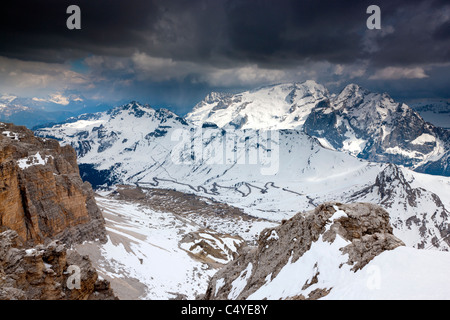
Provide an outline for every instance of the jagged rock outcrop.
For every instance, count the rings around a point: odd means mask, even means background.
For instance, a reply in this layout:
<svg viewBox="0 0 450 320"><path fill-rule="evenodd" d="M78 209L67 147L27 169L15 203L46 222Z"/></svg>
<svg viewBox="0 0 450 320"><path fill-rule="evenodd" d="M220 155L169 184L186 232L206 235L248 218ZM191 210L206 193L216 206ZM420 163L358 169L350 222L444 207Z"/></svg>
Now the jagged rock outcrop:
<svg viewBox="0 0 450 320"><path fill-rule="evenodd" d="M40 244L34 247L25 247L17 233L11 229L0 233L0 300L105 300L116 299L108 281L99 278L97 272L92 266L88 256L81 256L75 251L67 251L65 245L58 241L53 241L46 245Z"/></svg>
<svg viewBox="0 0 450 320"><path fill-rule="evenodd" d="M16 231L21 241L26 242L30 245L44 243L53 240L60 240L64 243L69 244L98 239L106 242L106 234L103 217L95 202L94 195L91 185L80 178L75 150L69 146L61 147L57 141L35 137L31 131L23 127L10 124L0 123L0 229L11 229Z"/></svg>
<svg viewBox="0 0 450 320"><path fill-rule="evenodd" d="M343 204L337 203L326 203L319 206L314 210L304 214L300 213L275 228L267 229L262 232L256 248L248 248L240 256L217 273L211 280L204 299L248 299L273 298L254 293L266 286L281 274L289 281L291 291L280 294L277 298L316 299L328 294L332 288L320 283L328 283L322 279L342 268L347 272L356 272L365 266L375 257L386 250L391 250L405 244L392 234L392 228L389 222L389 214L380 206L368 203ZM304 274L298 275L298 270L303 270ZM272 288L271 293L276 294ZM297 269L293 267L297 263Z"/></svg>
<svg viewBox="0 0 450 320"><path fill-rule="evenodd" d="M225 264L233 260L238 254L239 250L245 242L241 237L228 234L223 234L215 232L211 230L201 230L199 231L187 233L180 242L180 247L188 252L192 256L197 259L213 266L217 266L221 264Z"/></svg>
<svg viewBox="0 0 450 320"><path fill-rule="evenodd" d="M391 224L394 228L394 233L404 241L409 246L421 249L433 247L443 251L448 251L450 247L450 226L449 221L450 213L445 207L438 195L423 188L416 188L411 185L412 181L408 181L400 168L393 164L389 164L377 176L374 183L351 195L344 201L353 202L365 202L378 203L390 213Z"/></svg>

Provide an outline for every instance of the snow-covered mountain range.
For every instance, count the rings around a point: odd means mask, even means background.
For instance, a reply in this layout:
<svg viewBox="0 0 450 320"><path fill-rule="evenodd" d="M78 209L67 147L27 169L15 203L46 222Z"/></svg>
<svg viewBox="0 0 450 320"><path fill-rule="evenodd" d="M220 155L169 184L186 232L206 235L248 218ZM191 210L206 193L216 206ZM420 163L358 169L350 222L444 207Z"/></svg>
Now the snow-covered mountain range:
<svg viewBox="0 0 450 320"><path fill-rule="evenodd" d="M356 85L349 85L340 94L332 95L322 86L312 81L269 86L237 94L211 93L184 118L170 111L132 102L104 112L80 115L53 126L36 130L36 135L57 139L76 148L81 175L98 189L102 196L97 198L106 217L109 242L103 245L86 244L80 249L99 257L96 266L103 275L124 289L126 297L163 298L183 297L194 298L206 292L207 298L350 298L354 297L383 298L392 294L391 282L405 289L395 292L400 297L427 297L433 288L437 288L448 259L444 252L429 251L450 251L450 178L448 174L448 135L446 131L424 121L420 115L404 104L395 102L386 94L372 93ZM296 248L304 242L303 231L288 226L326 208L321 233L298 253ZM426 291L411 289L405 274L415 276L429 269L436 273L420 283ZM369 224L353 220L356 216L382 212L369 203L381 206L388 213L381 213L382 221L373 216ZM379 272L382 290L370 288L372 270ZM255 265L254 254L263 257L269 252L262 268ZM360 258L368 264L362 270L350 269ZM365 230L361 238L356 235L354 223ZM334 241L327 240L330 230L337 233ZM364 252L364 239L369 239L370 250ZM448 295L446 289L439 289L440 298ZM333 210L321 204L333 201ZM317 231L314 222L309 229Z"/></svg>
<svg viewBox="0 0 450 320"><path fill-rule="evenodd" d="M236 94L211 93L202 101L196 105L186 118L197 125L206 122L214 123L221 127L230 127L238 129L301 129L312 110L320 103L327 100L330 95L325 87L313 81L307 81L303 83L293 83L268 86Z"/></svg>
<svg viewBox="0 0 450 320"><path fill-rule="evenodd" d="M376 162L389 162L409 167L421 172L450 176L449 160L450 136L448 131L428 123L416 112L405 104L396 102L386 93L373 93L355 84L349 84L337 95L330 95L327 89L313 81L307 81L303 83L293 83L270 86L233 95L214 93L209 95L192 110L186 118L196 124L213 123L222 128L232 127L242 129L294 129L301 130L314 137L318 138L324 147L347 152L357 157Z"/></svg>
<svg viewBox="0 0 450 320"><path fill-rule="evenodd" d="M156 110L148 106L133 102L106 112L80 116L70 119L65 123L36 131L39 136L56 138L66 144L71 144L77 151L81 174L95 186L121 183L152 187L173 188L180 191L199 194L236 206L252 216L273 221L289 218L299 211L312 209L319 204L330 199L342 201L370 201L381 205L390 211L395 231L403 236L402 240L408 245L420 248L433 247L448 249L448 241L438 241L449 232L448 217L450 178L436 176L433 190L428 189L426 176L401 167L359 159L348 153L324 146L323 138L312 137L299 128L270 130L254 129L235 129L224 124L221 128L210 121L202 121L200 126L165 109ZM397 172L398 179L387 179L393 171ZM412 199L404 202L406 193ZM275 86L281 91L285 87Z"/></svg>

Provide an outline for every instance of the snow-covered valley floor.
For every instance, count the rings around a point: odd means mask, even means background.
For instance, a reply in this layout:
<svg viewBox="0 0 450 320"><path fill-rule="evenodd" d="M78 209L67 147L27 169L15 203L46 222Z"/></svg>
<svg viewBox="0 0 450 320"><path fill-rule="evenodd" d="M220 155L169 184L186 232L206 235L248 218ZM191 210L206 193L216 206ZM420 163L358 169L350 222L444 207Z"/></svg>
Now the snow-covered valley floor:
<svg viewBox="0 0 450 320"><path fill-rule="evenodd" d="M108 240L106 244L89 242L75 247L80 253L89 255L100 275L111 282L112 287L120 299L194 299L199 295L204 294L211 276L222 266L220 258L229 256L224 251L236 251L231 240L233 236L248 243L254 241L264 228L274 226L273 222L261 220L243 219L238 216L214 217L214 211L209 218L205 213L199 214L193 213L186 215L170 212L154 210L139 202L118 200L104 194L96 197L97 203L101 209L105 218ZM198 234L222 255L213 256L210 252L197 252L200 248L191 245L196 244L196 239L191 243L182 240L189 234ZM188 252L190 246L193 252Z"/></svg>
<svg viewBox="0 0 450 320"><path fill-rule="evenodd" d="M96 200L104 215L108 237L108 243L87 242L75 247L78 252L89 255L100 276L110 281L117 296L121 299L187 299L191 300L201 297L206 291L211 278L237 253L241 244L254 245L262 230L280 225L275 222L239 214L240 209L217 202L213 199L171 190L151 189L137 192L134 188L124 186L113 191L101 192L97 195ZM450 263L450 256L448 252L401 247L394 250L384 252L363 269L355 273L337 267L329 269L331 273L340 273L325 287L334 289L324 299L448 299L450 295L448 284L450 280L446 271ZM263 286L253 298L282 298L285 294L277 295L278 290L284 290L292 286L293 276L304 272L302 268L311 267L301 259L295 263L296 268L283 279L283 272L277 277L282 287ZM320 265L337 264L343 257L337 249L338 258L316 249L304 256L314 255L327 262ZM323 268L320 274L327 274Z"/></svg>

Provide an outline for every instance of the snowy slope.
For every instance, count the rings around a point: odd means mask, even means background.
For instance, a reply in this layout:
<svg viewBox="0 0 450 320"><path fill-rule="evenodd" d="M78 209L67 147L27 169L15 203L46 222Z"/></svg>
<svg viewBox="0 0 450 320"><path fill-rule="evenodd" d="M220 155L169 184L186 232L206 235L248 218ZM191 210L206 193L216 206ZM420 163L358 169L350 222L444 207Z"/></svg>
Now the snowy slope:
<svg viewBox="0 0 450 320"><path fill-rule="evenodd" d="M174 298L178 294L183 295L190 299L194 299L196 295L203 291L209 278L215 271L204 263L194 260L183 249L178 247L181 236L177 233L177 228L190 228L182 220L171 214L155 212L130 203L115 201L111 199L98 197L97 202L102 209L107 223L108 242L98 248L98 244L91 245L85 244L77 247L77 251L99 257L93 262L100 275L112 282L113 289L118 291L121 299L165 299ZM129 282L135 280L129 285L125 286L122 282ZM122 278L121 282L114 280ZM123 289L129 286L128 290Z"/></svg>
<svg viewBox="0 0 450 320"><path fill-rule="evenodd" d="M274 279L266 284L259 290L249 297L250 300L266 298L270 300L277 300L310 293L316 287L312 287L308 290L300 290L299 284L307 282L316 262L323 262L323 257L327 257L331 263L326 265L326 269L321 269L322 277L320 285L331 288L330 293L319 299L328 300L448 300L450 296L449 284L450 280L446 275L450 261L450 256L447 252L425 251L404 247L400 247L393 250L384 252L375 258L363 269L354 273L345 268L338 268L341 261L345 260L345 256L340 255L338 244L330 246L320 241L312 247L312 253L294 263L290 261ZM306 260L311 258L311 262Z"/></svg>
<svg viewBox="0 0 450 320"><path fill-rule="evenodd" d="M141 203L111 197L107 191L95 198L105 217L108 242L103 244L88 241L74 248L82 254L89 254L94 265L101 276L110 281L113 288L120 299L160 299L164 300L178 298L194 299L205 292L210 277L224 264L232 260L245 238L252 241L262 230L275 224L265 221L244 220L239 217L222 217L220 221L203 216L178 214L169 210L154 210ZM234 229L232 234L219 232L229 224L242 226ZM207 244L200 243L203 239ZM208 228L204 227L207 221Z"/></svg>
<svg viewBox="0 0 450 320"><path fill-rule="evenodd" d="M405 177L402 170L394 165L389 165L378 175L374 184L359 191L342 200L349 202L354 202L352 201L378 203L390 213L391 223L394 228L394 234L401 239L409 246L424 249L428 249L438 247L443 250L450 251L450 213L442 202L440 197L436 194L421 187L412 187Z"/></svg>
<svg viewBox="0 0 450 320"><path fill-rule="evenodd" d="M133 102L106 112L84 115L70 119L66 123L49 128L45 128L35 131L40 136L55 138L73 146L77 152L82 169L86 175L89 171L93 165L97 171L106 170L108 175L103 182L108 182L112 183L129 179L143 171L148 167L166 159L170 147L174 144L168 131L188 126L185 121L166 109L155 110L148 106ZM82 167L85 163L88 167Z"/></svg>
<svg viewBox="0 0 450 320"><path fill-rule="evenodd" d="M447 300L450 298L449 283L450 280L446 272L450 262L450 256L448 252L428 251L420 250L404 247L400 247L391 251L387 251L374 258L364 269L353 274L349 273L346 278L341 278L330 294L323 298L333 300L338 299L365 300Z"/></svg>

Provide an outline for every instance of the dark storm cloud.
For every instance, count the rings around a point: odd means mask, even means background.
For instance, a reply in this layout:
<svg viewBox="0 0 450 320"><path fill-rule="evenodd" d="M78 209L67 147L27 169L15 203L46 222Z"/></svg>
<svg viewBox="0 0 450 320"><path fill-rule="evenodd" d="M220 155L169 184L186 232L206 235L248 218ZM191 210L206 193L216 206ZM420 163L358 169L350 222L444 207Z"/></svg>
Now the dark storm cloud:
<svg viewBox="0 0 450 320"><path fill-rule="evenodd" d="M450 37L447 36L450 32L450 3L444 5L439 1L410 1L396 7L394 11L389 15L385 15L384 20L384 26L391 26L393 30L378 40L378 50L369 57L375 66L392 65L406 65L449 62L450 57L449 53L450 43Z"/></svg>
<svg viewBox="0 0 450 320"><path fill-rule="evenodd" d="M232 0L45 0L21 1L3 2L0 17L0 90L26 94L42 94L74 88L96 97L140 99L146 102L177 106L181 110L187 110L209 91L230 90L238 91L272 83L313 79L331 88L339 88L351 82L359 83L374 91L385 91L402 98L409 95L448 96L450 59L450 3L446 0ZM67 6L77 4L81 9L81 30L66 29ZM375 4L381 7L381 30L367 30L367 6Z"/></svg>
<svg viewBox="0 0 450 320"><path fill-rule="evenodd" d="M97 0L83 1L45 0L41 1L10 1L2 6L0 45L0 55L28 60L59 62L89 54L125 56L137 51L154 56L205 63L207 62L226 65L244 61L261 64L267 67L298 63L305 60L319 61L324 60L337 63L348 63L358 59L371 58L378 64L407 64L429 62L441 62L448 59L449 37L449 21L435 19L447 5L441 1L376 1L382 10L382 27L389 26L395 28L393 33L375 38L377 48L376 52L365 52L367 8L373 1L350 0L344 1L327 0L235 1L216 0L212 1L191 0L187 1L147 1ZM65 10L69 4L78 4L82 12L82 30L70 31L65 26L67 16Z"/></svg>
<svg viewBox="0 0 450 320"><path fill-rule="evenodd" d="M199 58L214 48L217 24L223 17L215 11L216 1L149 1L99 0L43 0L41 1L10 1L2 6L0 25L0 55L12 58L41 61L56 62L88 54L119 56L128 56L137 50L162 56L185 57L192 59ZM66 25L66 8L73 3L81 7L81 30L67 30Z"/></svg>
<svg viewBox="0 0 450 320"><path fill-rule="evenodd" d="M440 27L437 27L433 34L433 38L438 41L446 40L450 39L450 21L448 21L438 26Z"/></svg>
<svg viewBox="0 0 450 320"><path fill-rule="evenodd" d="M365 8L362 1L348 1L344 2L332 1L281 1L279 5L274 5L274 1L242 1L227 8L229 37L231 46L230 53L239 58L245 58L267 63L276 62L291 62L305 59L320 60L324 59L335 62L348 61L359 57L361 49L360 42L361 35L357 33L365 28Z"/></svg>
<svg viewBox="0 0 450 320"><path fill-rule="evenodd" d="M81 56L87 53L108 54L127 54L143 40L142 32L151 31L158 9L151 1L140 1L134 5L128 1L109 0L77 1L55 0L44 0L42 1L10 1L2 4L0 24L0 55L20 59L54 62ZM82 30L73 31L66 28L66 20L69 16L66 12L67 7L72 4L77 4L81 9Z"/></svg>

